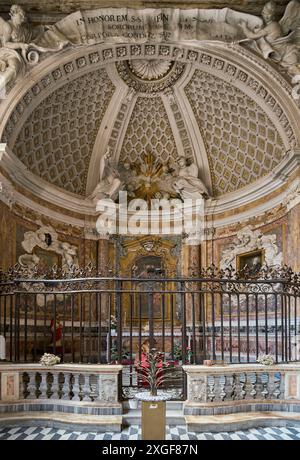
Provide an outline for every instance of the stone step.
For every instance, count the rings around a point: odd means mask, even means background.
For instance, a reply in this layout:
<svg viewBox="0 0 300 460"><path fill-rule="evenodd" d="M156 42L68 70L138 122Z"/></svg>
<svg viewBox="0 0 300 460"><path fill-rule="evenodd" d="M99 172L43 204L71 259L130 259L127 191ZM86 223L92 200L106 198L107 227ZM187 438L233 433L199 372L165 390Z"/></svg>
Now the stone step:
<svg viewBox="0 0 300 460"><path fill-rule="evenodd" d="M168 409L173 410L183 410L183 402L181 401L167 401L166 403L167 411Z"/></svg>
<svg viewBox="0 0 300 460"><path fill-rule="evenodd" d="M66 429L70 430L70 426L76 430L88 432L121 432L122 426L122 415L101 415L73 414L57 412L40 412L36 411L34 412L26 412L4 413L0 414L0 425L10 426L14 425L23 426L23 425L30 426L41 426Z"/></svg>
<svg viewBox="0 0 300 460"><path fill-rule="evenodd" d="M131 409L127 412L123 413L123 425L126 426L137 425L141 425L141 420L142 412L140 408L136 409ZM180 425L185 425L185 418L183 414L182 410L173 410L167 409L166 414L166 421L167 425L173 426Z"/></svg>
<svg viewBox="0 0 300 460"><path fill-rule="evenodd" d="M252 428L272 426L292 426L290 425L300 426L300 413L285 412L281 411L273 411L271 412L250 412L229 414L225 415L193 416L192 415L184 416L188 431L193 432L223 432L238 431Z"/></svg>
<svg viewBox="0 0 300 460"><path fill-rule="evenodd" d="M166 405L167 410L183 410L183 402L181 401L168 401L167 400ZM127 413L131 409L128 401L123 401L122 406L123 404L123 413ZM138 408L141 408L141 402L138 402Z"/></svg>

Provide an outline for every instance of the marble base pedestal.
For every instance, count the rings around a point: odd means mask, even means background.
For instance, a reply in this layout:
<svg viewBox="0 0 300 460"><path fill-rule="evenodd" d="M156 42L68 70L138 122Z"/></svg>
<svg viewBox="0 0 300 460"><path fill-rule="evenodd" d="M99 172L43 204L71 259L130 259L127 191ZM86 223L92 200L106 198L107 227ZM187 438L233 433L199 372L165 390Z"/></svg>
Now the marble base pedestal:
<svg viewBox="0 0 300 460"><path fill-rule="evenodd" d="M165 440L166 434L166 401L170 399L170 395L166 393L161 393L156 396L153 396L149 393L137 393L135 398L142 401L142 440Z"/></svg>

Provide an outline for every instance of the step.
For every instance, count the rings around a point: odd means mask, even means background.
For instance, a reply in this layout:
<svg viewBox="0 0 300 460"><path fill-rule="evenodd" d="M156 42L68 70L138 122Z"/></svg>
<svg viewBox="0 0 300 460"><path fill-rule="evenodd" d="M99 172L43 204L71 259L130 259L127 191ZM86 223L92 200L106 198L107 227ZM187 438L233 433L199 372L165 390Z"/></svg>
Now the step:
<svg viewBox="0 0 300 460"><path fill-rule="evenodd" d="M166 404L166 408L172 410L183 410L183 402L181 401L167 401Z"/></svg>
<svg viewBox="0 0 300 460"><path fill-rule="evenodd" d="M183 402L181 401L167 401L166 404L166 409L169 410L183 410ZM123 407L123 413L127 413L130 410L129 403L128 401L123 401L122 405ZM138 408L141 408L141 403L139 400L138 404Z"/></svg>
<svg viewBox="0 0 300 460"><path fill-rule="evenodd" d="M70 425L72 425L72 429L77 429L86 432L121 432L122 426L122 415L101 415L73 414L57 412L53 411L49 412L34 412L25 412L4 413L0 414L0 425L10 426L14 425L23 426L21 425L36 426L41 426L66 429L70 429Z"/></svg>
<svg viewBox="0 0 300 460"><path fill-rule="evenodd" d="M290 425L300 426L300 413L286 412L282 411L262 412L250 412L230 414L225 415L193 416L184 416L188 432L223 432L238 431L252 428L272 426L276 427L283 426L292 426Z"/></svg>
<svg viewBox="0 0 300 460"><path fill-rule="evenodd" d="M123 425L126 426L137 425L141 425L141 422L142 412L140 408L136 409L131 409L123 414ZM181 425L185 425L185 418L183 414L182 410L173 410L167 409L166 414L166 424L172 426Z"/></svg>

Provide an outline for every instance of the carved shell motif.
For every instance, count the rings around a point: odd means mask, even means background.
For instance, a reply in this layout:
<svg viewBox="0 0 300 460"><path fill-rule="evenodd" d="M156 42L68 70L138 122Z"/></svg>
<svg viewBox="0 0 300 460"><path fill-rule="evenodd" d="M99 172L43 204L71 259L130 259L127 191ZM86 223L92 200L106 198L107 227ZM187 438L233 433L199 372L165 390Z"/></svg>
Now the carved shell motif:
<svg viewBox="0 0 300 460"><path fill-rule="evenodd" d="M173 62L169 61L154 59L149 60L143 59L140 60L133 60L129 62L130 69L136 76L144 80L156 80L165 76L169 71Z"/></svg>

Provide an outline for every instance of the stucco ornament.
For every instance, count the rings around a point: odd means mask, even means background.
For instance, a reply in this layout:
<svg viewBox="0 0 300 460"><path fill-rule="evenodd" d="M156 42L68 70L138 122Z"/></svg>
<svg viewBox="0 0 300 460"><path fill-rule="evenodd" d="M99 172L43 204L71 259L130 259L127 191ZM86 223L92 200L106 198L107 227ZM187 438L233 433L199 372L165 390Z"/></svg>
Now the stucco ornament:
<svg viewBox="0 0 300 460"><path fill-rule="evenodd" d="M246 22L242 20L239 24L245 35L249 41L249 45L262 54L265 59L269 58L278 63L287 70L291 76L300 75L300 55L299 51L300 45L300 3L296 0L292 0L287 6L284 15L280 21L275 21L276 13L276 4L272 1L268 1L265 5L262 11L262 16L264 24L261 28L250 29Z"/></svg>
<svg viewBox="0 0 300 460"><path fill-rule="evenodd" d="M41 225L41 227L36 231L29 231L24 234L24 239L21 244L23 248L26 252L19 257L18 262L24 268L31 271L40 261L39 257L33 253L34 248L37 247L54 252L62 256L62 267L64 270L68 270L78 265L77 254L77 247L70 244L71 243L59 241L57 232L50 226Z"/></svg>
<svg viewBox="0 0 300 460"><path fill-rule="evenodd" d="M281 265L283 258L282 252L280 252L277 243L277 238L275 234L271 235L265 235L259 230L253 230L248 226L238 232L232 244L231 244L223 251L220 264L220 268L224 270L230 266L236 269L236 255L249 252L260 249L265 250L265 264L271 267Z"/></svg>
<svg viewBox="0 0 300 460"><path fill-rule="evenodd" d="M283 201L283 205L287 206L288 211L289 210L291 209L299 203L300 203L300 179L298 179L293 182L289 188L286 196L284 200Z"/></svg>
<svg viewBox="0 0 300 460"><path fill-rule="evenodd" d="M0 17L0 42L1 46L0 51L0 91L17 78L20 73L24 73L26 67L37 64L39 60L40 53L51 52L57 51L62 49L66 42L60 41L53 47L47 47L39 46L37 42L48 26L34 26L28 22L26 15L22 7L18 5L12 5L10 12L10 20L7 21Z"/></svg>
<svg viewBox="0 0 300 460"><path fill-rule="evenodd" d="M113 151L109 146L106 151L102 157L100 161L99 174L99 182L90 197L95 203L101 199L109 199L116 200L117 196L123 185L118 171L113 159Z"/></svg>
<svg viewBox="0 0 300 460"><path fill-rule="evenodd" d="M39 257L34 253L34 249L37 247L54 252L62 257L62 269L65 271L69 271L78 266L77 248L69 243L60 241L57 232L50 226L45 226L39 221L40 228L35 231L29 231L24 234L24 238L21 244L26 253L19 256L18 261L20 265L28 275L33 274L41 261ZM43 308L45 305L45 298L44 294L37 294L36 298L38 307ZM44 283L35 283L35 289L43 291L45 287ZM47 303L54 301L54 295L51 294L47 296ZM25 290L31 290L30 285L26 283L21 283ZM63 295L57 295L57 300L63 301Z"/></svg>
<svg viewBox="0 0 300 460"><path fill-rule="evenodd" d="M189 382L189 386L188 391L189 389L189 395L188 399L191 401L205 401L206 399L206 385L205 380L197 379L191 379Z"/></svg>
<svg viewBox="0 0 300 460"><path fill-rule="evenodd" d="M177 198L182 200L189 199L201 199L208 196L208 191L202 180L198 177L199 173L198 166L190 160L187 160L184 156L180 156L176 161L170 161L164 164L153 152L148 152L142 156L141 159L133 164L127 162L119 165L119 171L122 183L120 186L128 192L128 196L132 198L141 198L147 200L154 200L152 203L153 209L156 209L155 200ZM157 204L159 210L159 203L157 203Z"/></svg>
<svg viewBox="0 0 300 460"><path fill-rule="evenodd" d="M205 196L208 196L208 192L206 187L202 181L198 176L199 173L197 165L193 162L188 163L186 157L182 156L177 160L178 168L176 174L176 178L173 183L173 186L183 200L188 199L201 199Z"/></svg>
<svg viewBox="0 0 300 460"><path fill-rule="evenodd" d="M151 42L208 42L239 43L260 52L265 59L269 58L276 62L289 73L291 77L300 74L300 63L299 54L300 36L298 32L300 24L300 3L296 0L292 0L287 6L284 16L278 23L274 18L275 4L269 1L263 9L261 18L227 8L219 9L195 9L191 10L164 8L160 9L140 9L120 8L115 12L109 8L80 11L67 15L55 24L35 27L27 21L23 8L17 5L12 5L9 22L0 17L0 40L2 47L0 51L0 72L5 85L15 79L22 69L26 72L29 66L38 64L41 53L58 51L67 45L71 46L92 45L99 43L130 43L135 44ZM169 74L174 66L169 59L155 59L155 47L149 44L147 48L148 59L140 59L128 61L133 74L148 84L155 83ZM197 60L198 53L192 50L189 55L189 61ZM112 57L110 49L106 55ZM117 21L119 27L113 27ZM180 53L173 58L180 57Z"/></svg>
<svg viewBox="0 0 300 460"><path fill-rule="evenodd" d="M148 60L142 59L140 60L135 60L129 61L129 66L132 72L138 77L142 79L149 80L155 80L160 78L166 75L171 68L172 62L170 61L166 61L158 59Z"/></svg>

